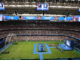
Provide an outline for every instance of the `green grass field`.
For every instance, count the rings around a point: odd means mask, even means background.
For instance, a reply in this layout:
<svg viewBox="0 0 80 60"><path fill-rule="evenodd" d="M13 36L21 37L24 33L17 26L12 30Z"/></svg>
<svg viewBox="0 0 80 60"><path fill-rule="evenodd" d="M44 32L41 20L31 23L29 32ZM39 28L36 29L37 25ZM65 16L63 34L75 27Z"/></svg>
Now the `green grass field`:
<svg viewBox="0 0 80 60"><path fill-rule="evenodd" d="M13 44L7 49L5 51L9 50L10 53L8 54L0 54L0 60L7 60L16 59L14 60L23 59L39 59L39 54L33 54L34 48L34 44L37 43L37 44L40 43L55 44L60 44L64 42L56 41L41 41L43 42L39 41L27 41L25 42L18 42L18 44L14 45L16 44ZM59 58L80 58L80 54L78 54L75 50L71 51L65 51L61 52L55 48L50 48L52 52L52 54L45 54L43 55L44 59L48 59ZM37 47L37 49L38 49L38 48Z"/></svg>

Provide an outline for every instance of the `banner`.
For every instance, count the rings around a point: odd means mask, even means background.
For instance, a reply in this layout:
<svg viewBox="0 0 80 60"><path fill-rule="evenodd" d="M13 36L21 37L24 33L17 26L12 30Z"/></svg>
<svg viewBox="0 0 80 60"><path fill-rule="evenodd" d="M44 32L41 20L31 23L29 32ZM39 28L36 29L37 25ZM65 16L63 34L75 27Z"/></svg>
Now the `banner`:
<svg viewBox="0 0 80 60"><path fill-rule="evenodd" d="M4 19L7 20L19 20L19 16L4 16Z"/></svg>
<svg viewBox="0 0 80 60"><path fill-rule="evenodd" d="M3 19L3 16L1 14L0 16L0 21L4 20Z"/></svg>
<svg viewBox="0 0 80 60"><path fill-rule="evenodd" d="M0 21L11 20L47 20L59 22L60 21L68 22L66 21L71 22L80 22L80 15L73 16L63 17L56 17L44 16L10 16L4 15L0 15Z"/></svg>
<svg viewBox="0 0 80 60"><path fill-rule="evenodd" d="M24 20L24 16L19 16L19 20Z"/></svg>
<svg viewBox="0 0 80 60"><path fill-rule="evenodd" d="M13 16L13 20L19 20L19 16Z"/></svg>
<svg viewBox="0 0 80 60"><path fill-rule="evenodd" d="M73 16L73 22L76 22L77 20L77 18Z"/></svg>
<svg viewBox="0 0 80 60"><path fill-rule="evenodd" d="M59 17L59 21L64 21L64 17Z"/></svg>
<svg viewBox="0 0 80 60"><path fill-rule="evenodd" d="M65 19L63 20L68 21L73 21L73 17L65 17Z"/></svg>
<svg viewBox="0 0 80 60"><path fill-rule="evenodd" d="M43 16L42 19L43 20L54 20L54 17L47 17Z"/></svg>
<svg viewBox="0 0 80 60"><path fill-rule="evenodd" d="M78 20L80 23L80 16Z"/></svg>
<svg viewBox="0 0 80 60"><path fill-rule="evenodd" d="M24 16L24 20L37 20L37 17L35 16Z"/></svg>
<svg viewBox="0 0 80 60"><path fill-rule="evenodd" d="M59 17L55 17L55 21L59 21Z"/></svg>
<svg viewBox="0 0 80 60"><path fill-rule="evenodd" d="M42 18L43 17L39 16L38 15L37 20L42 20Z"/></svg>
<svg viewBox="0 0 80 60"><path fill-rule="evenodd" d="M75 15L77 16L73 16L75 17L77 22L80 22L80 21L79 19L80 15Z"/></svg>

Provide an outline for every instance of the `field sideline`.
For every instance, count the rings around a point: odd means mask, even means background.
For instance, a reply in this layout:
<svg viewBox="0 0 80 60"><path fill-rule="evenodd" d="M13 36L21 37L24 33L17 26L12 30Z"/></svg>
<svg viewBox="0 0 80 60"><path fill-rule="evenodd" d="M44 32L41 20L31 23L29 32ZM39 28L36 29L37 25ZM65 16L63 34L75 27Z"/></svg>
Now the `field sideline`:
<svg viewBox="0 0 80 60"><path fill-rule="evenodd" d="M9 60L13 59L17 60L16 59L18 60L19 59L39 59L39 55L37 54L33 54L34 46L35 43L38 43L36 44L41 43L54 44L61 44L64 42L58 41L25 41L27 42L23 41L25 42L18 42L18 44L14 45L16 44L13 44L7 49L5 51L9 50L10 53L8 54L0 54L0 60L7 60L11 59ZM59 58L80 58L80 55L78 54L77 53L75 50L69 51L65 51L61 52L55 48L50 48L52 52L52 54L45 54L43 55L44 59L48 59ZM38 48L37 47L37 49L38 49Z"/></svg>

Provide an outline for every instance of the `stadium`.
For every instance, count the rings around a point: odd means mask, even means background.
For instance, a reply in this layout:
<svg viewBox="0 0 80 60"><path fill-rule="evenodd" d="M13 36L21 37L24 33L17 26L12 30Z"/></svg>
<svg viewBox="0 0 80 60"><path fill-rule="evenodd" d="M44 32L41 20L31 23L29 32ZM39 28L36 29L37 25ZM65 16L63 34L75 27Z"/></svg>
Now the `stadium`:
<svg viewBox="0 0 80 60"><path fill-rule="evenodd" d="M80 60L80 0L0 0L0 60Z"/></svg>

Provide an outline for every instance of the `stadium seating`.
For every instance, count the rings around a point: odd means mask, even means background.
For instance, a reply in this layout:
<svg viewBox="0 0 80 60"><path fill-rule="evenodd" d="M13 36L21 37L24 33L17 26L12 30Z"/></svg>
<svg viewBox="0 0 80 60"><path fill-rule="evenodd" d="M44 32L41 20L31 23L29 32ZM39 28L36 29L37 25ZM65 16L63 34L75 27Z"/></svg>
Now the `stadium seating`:
<svg viewBox="0 0 80 60"><path fill-rule="evenodd" d="M60 24L56 23L53 24L51 23L47 25L44 24L36 25L37 24L33 25L34 24L22 25L23 24L19 25L21 23L18 24L17 22L18 25L12 25L14 24L10 25L6 25L6 24L2 26L1 24L0 27L1 28L0 31L0 37L2 37L6 36L10 33L21 34L30 34L28 35L32 34L36 34L39 35L43 34L47 35L48 34L60 34L69 35L79 38L80 36L79 31L80 33L79 29L80 30L79 26L77 25L79 24L75 25L77 24L73 24L69 23L71 24L64 23L66 24L62 23L63 24L59 23ZM15 22L15 24L16 24L16 23ZM51 25L50 26L50 24L51 24Z"/></svg>

